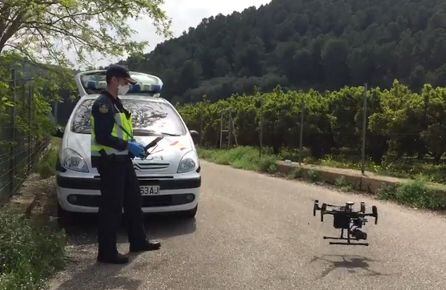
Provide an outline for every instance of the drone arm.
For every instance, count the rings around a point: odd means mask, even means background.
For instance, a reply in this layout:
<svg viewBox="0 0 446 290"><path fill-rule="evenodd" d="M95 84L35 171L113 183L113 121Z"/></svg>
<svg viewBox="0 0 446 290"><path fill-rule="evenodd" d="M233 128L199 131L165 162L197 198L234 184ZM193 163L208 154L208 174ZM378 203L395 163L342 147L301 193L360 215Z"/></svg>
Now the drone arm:
<svg viewBox="0 0 446 290"><path fill-rule="evenodd" d="M320 210L320 208L318 204L318 200L315 200L313 210L313 216L316 216L316 211L319 210Z"/></svg>
<svg viewBox="0 0 446 290"><path fill-rule="evenodd" d="M378 211L376 206L372 206L372 213L375 218L375 224L377 224L378 220Z"/></svg>
<svg viewBox="0 0 446 290"><path fill-rule="evenodd" d="M374 206L372 208L372 213L365 213L360 215L364 217L366 216L370 216L375 218L375 224L379 223L378 222L378 213L377 208L378 207Z"/></svg>

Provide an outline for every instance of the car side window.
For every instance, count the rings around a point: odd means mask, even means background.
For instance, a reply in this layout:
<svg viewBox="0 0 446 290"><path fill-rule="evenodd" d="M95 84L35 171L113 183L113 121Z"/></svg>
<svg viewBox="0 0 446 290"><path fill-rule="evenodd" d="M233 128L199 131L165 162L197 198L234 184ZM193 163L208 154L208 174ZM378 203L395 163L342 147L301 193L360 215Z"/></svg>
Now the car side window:
<svg viewBox="0 0 446 290"><path fill-rule="evenodd" d="M82 102L77 109L73 118L72 125L72 131L76 133L86 134L90 134L91 130L90 118L91 116L91 109L93 104L95 100L93 99L87 99Z"/></svg>

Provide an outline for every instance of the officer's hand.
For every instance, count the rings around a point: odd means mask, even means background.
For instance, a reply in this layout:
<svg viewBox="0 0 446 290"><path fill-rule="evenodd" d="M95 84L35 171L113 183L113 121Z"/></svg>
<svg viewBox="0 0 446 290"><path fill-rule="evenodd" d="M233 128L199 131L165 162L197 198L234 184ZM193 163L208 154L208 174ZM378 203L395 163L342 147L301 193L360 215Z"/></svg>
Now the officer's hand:
<svg viewBox="0 0 446 290"><path fill-rule="evenodd" d="M145 156L145 151L143 145L140 144L134 141L128 143L128 148L131 154L136 157L144 158Z"/></svg>

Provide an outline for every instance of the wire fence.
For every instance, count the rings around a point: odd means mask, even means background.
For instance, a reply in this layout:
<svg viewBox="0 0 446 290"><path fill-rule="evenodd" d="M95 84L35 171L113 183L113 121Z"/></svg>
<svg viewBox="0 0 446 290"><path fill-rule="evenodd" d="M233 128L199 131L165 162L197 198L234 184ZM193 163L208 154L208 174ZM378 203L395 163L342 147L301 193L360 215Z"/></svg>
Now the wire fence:
<svg viewBox="0 0 446 290"><path fill-rule="evenodd" d="M7 200L12 195L16 194L23 182L32 170L41 153L48 144L48 140L40 140L35 137L31 129L35 120L35 105L33 100L34 90L34 84L33 79L24 77L19 78L16 70L12 70L10 79L1 81L9 83L11 98L14 104L1 118L3 124L0 128L0 202ZM19 74L26 76L26 72Z"/></svg>

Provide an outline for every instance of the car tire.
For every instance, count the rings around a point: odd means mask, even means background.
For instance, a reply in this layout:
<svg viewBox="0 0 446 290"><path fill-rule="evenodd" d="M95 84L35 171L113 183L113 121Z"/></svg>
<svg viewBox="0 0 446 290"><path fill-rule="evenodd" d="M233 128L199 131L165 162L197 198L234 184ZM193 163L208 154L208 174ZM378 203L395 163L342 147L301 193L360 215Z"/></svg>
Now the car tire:
<svg viewBox="0 0 446 290"><path fill-rule="evenodd" d="M74 213L69 212L65 210L58 204L58 217L59 225L70 225L74 223Z"/></svg>
<svg viewBox="0 0 446 290"><path fill-rule="evenodd" d="M186 218L193 219L191 218L195 218L198 208L198 204L196 207L190 210L182 212L182 216Z"/></svg>

